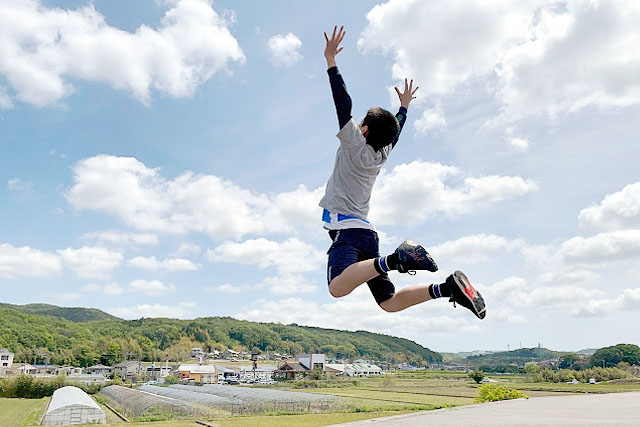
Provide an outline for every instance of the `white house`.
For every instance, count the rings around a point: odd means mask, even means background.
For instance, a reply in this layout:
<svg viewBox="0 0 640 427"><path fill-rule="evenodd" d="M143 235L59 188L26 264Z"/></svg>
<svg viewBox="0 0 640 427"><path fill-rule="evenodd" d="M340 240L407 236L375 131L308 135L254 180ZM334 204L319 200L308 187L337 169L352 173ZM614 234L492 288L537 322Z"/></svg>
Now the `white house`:
<svg viewBox="0 0 640 427"><path fill-rule="evenodd" d="M2 374L8 370L11 369L13 363L14 353L10 352L8 349L4 348L0 348L0 374Z"/></svg>
<svg viewBox="0 0 640 427"><path fill-rule="evenodd" d="M113 369L112 367L103 365L102 364L98 364L87 368L86 369L87 374L92 374L106 376L110 375L112 373Z"/></svg>
<svg viewBox="0 0 640 427"><path fill-rule="evenodd" d="M326 360L325 354L299 354L295 356L296 361L300 363L309 370L320 369L323 373Z"/></svg>
<svg viewBox="0 0 640 427"><path fill-rule="evenodd" d="M383 375L382 369L376 365L364 363L354 363L345 365L344 374L348 376L376 376Z"/></svg>

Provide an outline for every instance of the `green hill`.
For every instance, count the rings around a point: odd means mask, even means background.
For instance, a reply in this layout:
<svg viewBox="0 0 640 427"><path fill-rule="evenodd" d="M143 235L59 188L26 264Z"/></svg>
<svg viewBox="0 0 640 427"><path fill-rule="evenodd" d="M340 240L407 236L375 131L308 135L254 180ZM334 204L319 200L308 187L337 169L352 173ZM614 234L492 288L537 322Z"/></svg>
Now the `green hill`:
<svg viewBox="0 0 640 427"><path fill-rule="evenodd" d="M225 317L213 317L184 320L160 318L139 319L130 321L119 319L94 309L69 309L52 306L13 306L5 304L0 306L0 347L6 347L17 353L18 360L38 361L38 355L47 354L52 363L65 363L85 366L101 361L111 363L140 356L144 360L164 360L167 353L174 362L189 360L191 347L224 350L231 348L237 350L278 352L292 354L307 352L321 352L332 358L368 358L393 362L426 363L442 361L442 356L410 340L362 331L355 332L291 325L243 321ZM40 314L31 314L27 310L40 310ZM92 315L99 319L91 320Z"/></svg>
<svg viewBox="0 0 640 427"><path fill-rule="evenodd" d="M567 352L558 352L543 348L533 347L535 348L523 348L511 351L497 352L488 354L473 356L468 356L465 360L476 366L485 365L491 366L515 364L522 365L527 362L534 361L538 361L560 357Z"/></svg>
<svg viewBox="0 0 640 427"><path fill-rule="evenodd" d="M62 307L46 304L11 305L11 304L0 303L0 308L10 308L29 314L43 315L61 318L76 322L84 322L96 320L103 320L107 319L114 320L118 318L95 308L69 307Z"/></svg>

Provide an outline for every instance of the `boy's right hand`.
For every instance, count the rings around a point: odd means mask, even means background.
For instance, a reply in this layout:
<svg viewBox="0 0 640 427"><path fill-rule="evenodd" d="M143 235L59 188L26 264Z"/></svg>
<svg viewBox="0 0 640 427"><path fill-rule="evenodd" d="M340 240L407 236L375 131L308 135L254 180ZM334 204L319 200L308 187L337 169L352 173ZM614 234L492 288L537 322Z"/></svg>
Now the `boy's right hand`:
<svg viewBox="0 0 640 427"><path fill-rule="evenodd" d="M339 45L343 39L346 33L342 25L338 31L337 26L335 26L331 38L329 39L326 32L324 34L326 45L324 53L328 68L336 66L335 57L338 53L342 51L343 47L339 47Z"/></svg>

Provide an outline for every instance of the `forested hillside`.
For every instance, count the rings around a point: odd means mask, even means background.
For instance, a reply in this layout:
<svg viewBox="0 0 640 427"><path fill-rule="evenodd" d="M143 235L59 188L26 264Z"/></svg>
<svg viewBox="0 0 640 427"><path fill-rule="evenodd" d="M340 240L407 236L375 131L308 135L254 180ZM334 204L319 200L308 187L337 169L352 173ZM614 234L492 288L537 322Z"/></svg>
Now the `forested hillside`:
<svg viewBox="0 0 640 427"><path fill-rule="evenodd" d="M129 358L140 357L144 360L164 360L165 354L169 354L173 362L188 360L191 347L203 347L208 350L232 348L236 350L284 352L291 354L306 352L321 352L335 358L368 358L398 362L428 363L442 361L440 355L409 340L363 331L352 332L302 326L242 321L226 317L214 317L185 320L153 318L128 321L119 319L94 309L83 313L83 309L48 306L48 315L26 313L22 306L2 305L0 309L0 347L6 347L18 354L16 360L41 361L48 356L51 363L87 366L101 361L109 364ZM93 316L101 320L84 321Z"/></svg>

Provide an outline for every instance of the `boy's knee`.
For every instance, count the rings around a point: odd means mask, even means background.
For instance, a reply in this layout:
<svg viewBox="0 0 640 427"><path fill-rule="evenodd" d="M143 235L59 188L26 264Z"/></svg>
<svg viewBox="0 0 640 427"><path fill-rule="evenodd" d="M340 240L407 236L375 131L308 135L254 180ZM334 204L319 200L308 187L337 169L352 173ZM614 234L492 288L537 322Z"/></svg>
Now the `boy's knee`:
<svg viewBox="0 0 640 427"><path fill-rule="evenodd" d="M379 305L384 311L389 312L397 312L398 310L394 305L391 300L391 298L380 303Z"/></svg>
<svg viewBox="0 0 640 427"><path fill-rule="evenodd" d="M344 292L339 289L339 282L334 278L329 285L329 292L333 297L338 298L342 297L346 295Z"/></svg>

